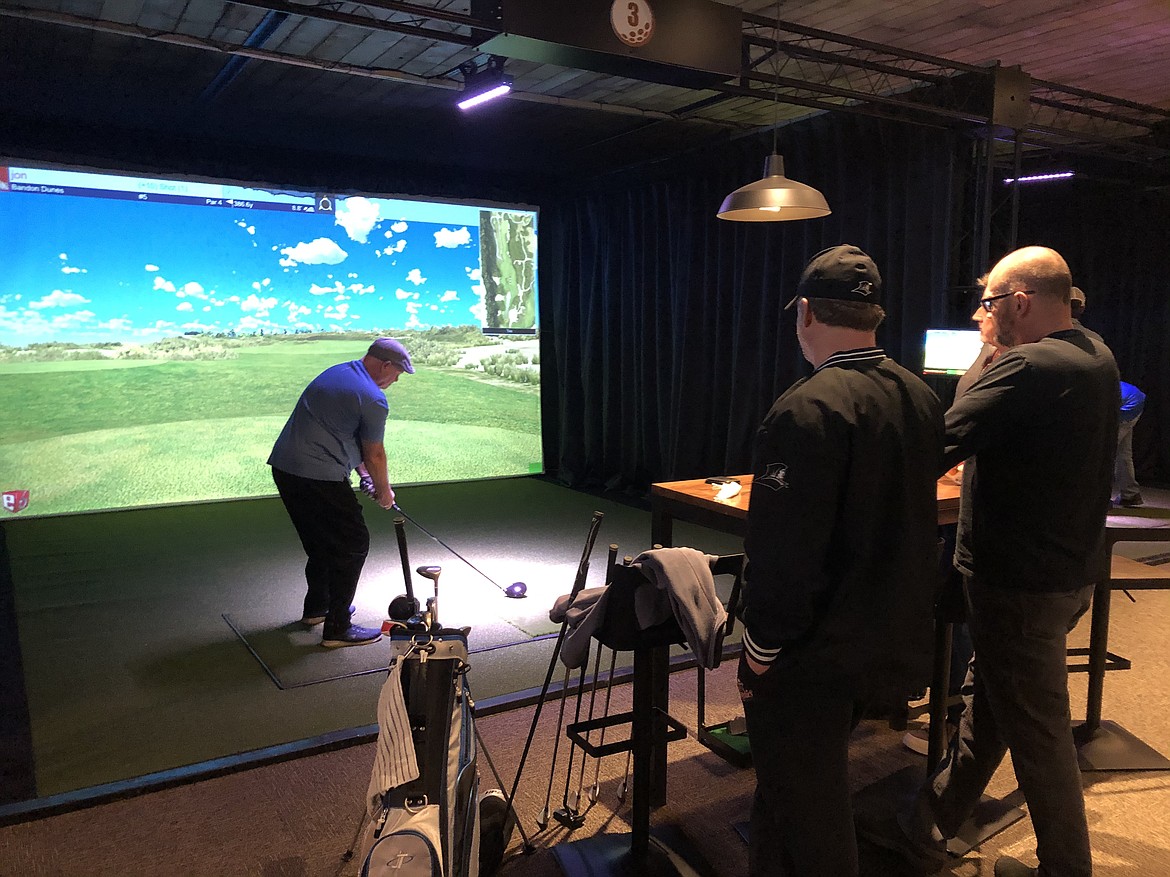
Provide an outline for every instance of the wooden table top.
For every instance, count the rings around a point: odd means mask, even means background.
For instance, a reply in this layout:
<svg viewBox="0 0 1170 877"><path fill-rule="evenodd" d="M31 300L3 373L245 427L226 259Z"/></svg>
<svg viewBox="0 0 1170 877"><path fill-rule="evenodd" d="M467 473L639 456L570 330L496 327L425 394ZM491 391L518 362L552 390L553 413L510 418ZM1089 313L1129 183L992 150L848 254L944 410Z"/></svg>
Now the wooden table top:
<svg viewBox="0 0 1170 877"><path fill-rule="evenodd" d="M721 485L707 483L703 478L651 484L652 501L655 497L720 512L730 517L746 519L749 507L753 476L749 474L730 476L739 481L742 490L736 495L724 500L715 498ZM957 517L960 489L959 485L948 477L938 479L936 491L940 523L954 522Z"/></svg>

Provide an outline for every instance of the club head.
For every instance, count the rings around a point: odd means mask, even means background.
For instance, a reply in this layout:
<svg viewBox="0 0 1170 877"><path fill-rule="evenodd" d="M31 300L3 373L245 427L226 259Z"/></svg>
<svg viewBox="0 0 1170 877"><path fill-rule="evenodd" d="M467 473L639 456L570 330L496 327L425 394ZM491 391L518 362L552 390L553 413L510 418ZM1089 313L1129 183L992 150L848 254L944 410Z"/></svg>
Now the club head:
<svg viewBox="0 0 1170 877"><path fill-rule="evenodd" d="M570 808L557 809L553 814L553 818L560 824L571 831L583 826L585 821L585 816Z"/></svg>
<svg viewBox="0 0 1170 877"><path fill-rule="evenodd" d="M412 598L406 595L401 595L394 598L389 605L388 611L389 617L393 620L406 622L419 612L419 603L416 598Z"/></svg>
<svg viewBox="0 0 1170 877"><path fill-rule="evenodd" d="M540 830L544 830L549 825L549 811L546 806L541 812L537 820L537 825Z"/></svg>
<svg viewBox="0 0 1170 877"><path fill-rule="evenodd" d="M599 783L595 782L589 789L588 796L590 803L594 803L598 800L600 788L599 787Z"/></svg>
<svg viewBox="0 0 1170 877"><path fill-rule="evenodd" d="M437 565L424 565L417 567L416 572L420 575L433 581L437 581L441 573L441 566Z"/></svg>
<svg viewBox="0 0 1170 877"><path fill-rule="evenodd" d="M526 597L527 591L527 585L523 582L515 582L503 589L506 597L517 599Z"/></svg>

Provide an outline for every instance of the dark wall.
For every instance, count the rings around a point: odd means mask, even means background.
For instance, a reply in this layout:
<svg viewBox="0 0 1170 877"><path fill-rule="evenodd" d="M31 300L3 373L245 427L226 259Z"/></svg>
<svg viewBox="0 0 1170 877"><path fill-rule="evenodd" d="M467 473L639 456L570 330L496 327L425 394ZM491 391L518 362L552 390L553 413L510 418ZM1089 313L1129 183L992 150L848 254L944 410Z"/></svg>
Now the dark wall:
<svg viewBox="0 0 1170 877"><path fill-rule="evenodd" d="M1147 395L1146 409L1134 431L1135 468L1140 482L1170 483L1170 319L1170 194L1164 189L1145 190L1139 183L1140 169L1132 169L1133 180L1085 180L1021 187L1019 245L1040 244L1055 248L1068 260L1075 284L1086 293L1085 325L1099 332L1113 350L1123 379L1140 387Z"/></svg>
<svg viewBox="0 0 1170 877"><path fill-rule="evenodd" d="M554 350L543 362L547 430L548 460L568 483L639 488L653 481L748 470L754 431L776 396L808 369L797 346L793 313L784 311L806 260L823 248L845 242L859 245L874 257L884 277L887 320L878 337L890 354L912 370L920 366L922 331L937 318L945 289L952 157L957 146L953 134L848 115L821 117L781 130L779 146L790 177L820 188L834 212L823 219L768 224L718 221L714 213L727 192L760 177L771 137L747 139L668 164L591 182L590 189L550 204L542 215L541 273L544 333Z"/></svg>

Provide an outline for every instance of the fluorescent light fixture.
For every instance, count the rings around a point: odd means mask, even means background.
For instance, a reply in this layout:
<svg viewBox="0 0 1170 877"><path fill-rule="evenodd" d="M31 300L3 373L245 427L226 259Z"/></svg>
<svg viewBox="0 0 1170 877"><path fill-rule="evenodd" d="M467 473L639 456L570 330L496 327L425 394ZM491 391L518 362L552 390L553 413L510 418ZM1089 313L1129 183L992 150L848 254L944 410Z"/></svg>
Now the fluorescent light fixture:
<svg viewBox="0 0 1170 877"><path fill-rule="evenodd" d="M501 56L491 55L482 67L473 60L463 63L459 68L464 80L464 84L458 104L460 110L468 110L508 94L512 90L513 78L504 72L504 65L507 59Z"/></svg>
<svg viewBox="0 0 1170 877"><path fill-rule="evenodd" d="M462 99L457 104L460 109L467 110L501 97L511 92L512 82L511 77L505 75L496 84L484 83L485 87L478 89L472 89L473 93Z"/></svg>
<svg viewBox="0 0 1170 877"><path fill-rule="evenodd" d="M1017 178L1005 178L1003 182L1006 186L1015 183L1030 183L1072 178L1075 174L1071 171L1064 171L1024 176Z"/></svg>

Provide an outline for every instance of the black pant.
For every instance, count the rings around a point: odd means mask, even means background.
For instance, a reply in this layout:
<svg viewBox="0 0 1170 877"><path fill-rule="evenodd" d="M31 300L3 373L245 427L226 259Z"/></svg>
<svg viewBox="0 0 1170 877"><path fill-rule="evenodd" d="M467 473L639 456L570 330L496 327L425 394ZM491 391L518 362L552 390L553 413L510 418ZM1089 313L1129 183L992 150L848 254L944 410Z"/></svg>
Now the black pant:
<svg viewBox="0 0 1170 877"><path fill-rule="evenodd" d="M747 669L740 667L740 680L751 694L743 702L757 782L749 826L749 877L855 877L859 869L848 777L848 741L866 707L866 698L857 696L848 686L810 679L807 670L779 660L763 677L753 678Z"/></svg>
<svg viewBox="0 0 1170 877"><path fill-rule="evenodd" d="M359 501L348 481L322 481L304 478L273 468L272 473L278 492L297 532L308 559L305 569L307 588L303 609L306 616L326 615L325 636L344 632L350 625L350 608L369 548L369 537Z"/></svg>
<svg viewBox="0 0 1170 877"><path fill-rule="evenodd" d="M953 836L978 803L981 795L1008 750L1036 835L1040 874L1064 877L1088 877L1092 873L1090 842L1083 801L1082 781L1072 735L1067 676L1067 635L1090 605L1092 585L1067 593L1020 592L967 579L966 590L975 655L964 688L965 709L958 732L947 755L919 796L915 830L925 831L932 820L945 837Z"/></svg>

